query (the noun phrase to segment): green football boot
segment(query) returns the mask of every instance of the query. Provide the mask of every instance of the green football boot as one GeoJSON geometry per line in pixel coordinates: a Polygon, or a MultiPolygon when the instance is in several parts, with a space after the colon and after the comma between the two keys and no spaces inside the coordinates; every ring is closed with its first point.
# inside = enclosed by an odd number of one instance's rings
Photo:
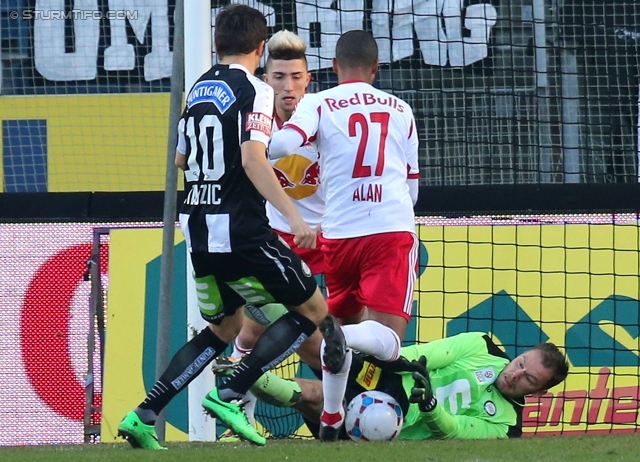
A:
{"type": "Polygon", "coordinates": [[[227,427],[231,429],[240,437],[258,445],[262,446],[266,444],[266,440],[250,423],[247,416],[242,408],[239,404],[225,402],[219,398],[218,389],[214,388],[209,394],[204,397],[202,404],[206,412],[211,416],[220,419],[227,427]]]}
{"type": "Polygon", "coordinates": [[[160,445],[158,439],[155,429],[153,425],[148,425],[142,422],[139,417],[134,411],[130,411],[120,423],[118,427],[118,436],[119,436],[127,440],[133,448],[151,449],[160,450],[166,450],[167,448],[160,445]]]}
{"type": "Polygon", "coordinates": [[[222,443],[236,443],[241,441],[241,438],[237,435],[236,435],[234,431],[229,429],[227,429],[218,437],[217,442],[222,443]]]}

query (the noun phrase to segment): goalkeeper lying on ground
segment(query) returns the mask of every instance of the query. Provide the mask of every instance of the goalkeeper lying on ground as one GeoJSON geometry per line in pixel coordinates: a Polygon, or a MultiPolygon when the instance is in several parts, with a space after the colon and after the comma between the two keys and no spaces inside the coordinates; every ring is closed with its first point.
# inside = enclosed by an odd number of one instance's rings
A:
{"type": "MultiPolygon", "coordinates": [[[[522,432],[522,409],[526,395],[542,395],[550,388],[562,382],[568,374],[568,361],[553,343],[542,343],[523,353],[512,361],[484,333],[466,333],[424,344],[401,348],[402,358],[397,362],[375,364],[359,353],[354,355],[346,393],[346,402],[365,390],[377,390],[385,392],[394,397],[403,409],[404,425],[398,439],[457,438],[472,439],[518,437],[522,432]]],[[[320,380],[298,379],[283,379],[267,371],[250,390],[261,400],[279,406],[296,408],[302,414],[310,430],[316,437],[323,403],[322,386],[320,380]]],[[[343,426],[340,439],[348,439],[343,426]]]]}

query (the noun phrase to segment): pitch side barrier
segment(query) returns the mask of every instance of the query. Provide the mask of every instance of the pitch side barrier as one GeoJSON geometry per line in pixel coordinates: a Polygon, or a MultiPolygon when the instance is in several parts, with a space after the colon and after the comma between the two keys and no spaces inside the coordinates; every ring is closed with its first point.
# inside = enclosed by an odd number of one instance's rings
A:
{"type": "MultiPolygon", "coordinates": [[[[487,331],[513,356],[541,341],[552,341],[565,351],[573,368],[567,381],[539,399],[529,400],[523,412],[525,435],[540,434],[637,431],[640,394],[638,348],[640,259],[638,216],[640,195],[636,184],[601,185],[536,185],[421,188],[416,229],[421,241],[419,280],[416,285],[414,317],[407,331],[406,343],[424,342],[465,331],[487,331]]],[[[157,316],[162,204],[162,193],[0,193],[0,249],[4,278],[0,282],[3,306],[14,307],[2,317],[0,336],[15,348],[16,361],[0,363],[3,388],[12,390],[0,416],[8,430],[0,444],[31,444],[113,440],[104,421],[121,418],[118,407],[108,410],[115,396],[143,396],[152,385],[155,341],[153,319],[157,316]],[[36,397],[48,403],[46,419],[52,427],[37,436],[12,415],[36,397]],[[126,381],[109,374],[109,342],[128,346],[128,353],[110,357],[134,362],[126,367],[111,366],[111,371],[129,370],[126,381]],[[49,335],[47,351],[32,359],[30,346],[35,335],[49,335]],[[108,316],[121,312],[134,317],[134,321],[123,323],[129,331],[118,331],[118,322],[108,316]],[[38,309],[48,305],[47,329],[38,329],[38,309]],[[54,362],[59,365],[54,375],[38,366],[54,362]],[[108,332],[106,345],[101,343],[105,319],[108,332]],[[50,389],[68,390],[61,396],[49,394],[50,389]],[[118,289],[129,280],[131,288],[118,289]],[[85,344],[93,336],[93,349],[85,344]],[[89,369],[86,357],[94,358],[89,369]]],[[[188,298],[186,252],[180,237],[176,236],[175,315],[173,333],[179,346],[187,335],[186,307],[188,298]]],[[[271,436],[309,436],[296,413],[260,404],[257,410],[258,423],[271,436]]],[[[188,404],[185,398],[168,409],[169,438],[188,439],[188,404]]],[[[311,372],[293,359],[278,368],[282,375],[308,376],[311,372]]]]}
{"type": "MultiPolygon", "coordinates": [[[[421,186],[415,210],[418,216],[455,216],[512,213],[609,213],[632,212],[640,210],[640,185],[636,183],[599,184],[546,184],[512,185],[436,186],[421,186]]],[[[164,191],[146,191],[142,192],[68,192],[46,193],[0,193],[0,222],[92,220],[162,220],[164,191]]],[[[184,194],[178,193],[178,203],[182,202],[184,194]]]]}

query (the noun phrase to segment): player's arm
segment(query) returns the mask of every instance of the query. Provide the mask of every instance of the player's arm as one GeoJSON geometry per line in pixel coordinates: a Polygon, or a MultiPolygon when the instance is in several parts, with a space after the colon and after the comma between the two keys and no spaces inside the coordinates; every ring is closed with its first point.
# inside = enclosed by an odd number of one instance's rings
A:
{"type": "Polygon", "coordinates": [[[241,146],[242,165],[249,179],[261,195],[286,217],[291,227],[296,245],[305,248],[315,248],[316,234],[304,221],[293,203],[282,188],[265,154],[265,146],[261,141],[250,141],[243,142],[241,146]]]}
{"type": "Polygon", "coordinates": [[[407,156],[407,184],[409,188],[409,192],[414,206],[417,202],[419,189],[419,176],[420,178],[418,159],[418,154],[419,142],[417,132],[417,128],[414,118],[412,114],[405,152],[407,156]]]}
{"type": "Polygon", "coordinates": [[[186,152],[187,148],[185,134],[184,130],[185,126],[185,119],[181,118],[178,125],[178,140],[176,152],[174,160],[175,166],[183,170],[187,170],[187,161],[186,152]]]}
{"type": "Polygon", "coordinates": [[[272,138],[269,145],[269,158],[273,160],[285,157],[304,144],[305,140],[303,135],[296,130],[285,126],[283,129],[275,133],[272,138]]]}
{"type": "Polygon", "coordinates": [[[177,167],[183,170],[186,170],[187,166],[186,155],[181,152],[177,150],[176,150],[174,162],[176,166],[177,167]]]}
{"type": "Polygon", "coordinates": [[[411,361],[414,368],[412,375],[414,382],[408,402],[416,404],[420,411],[420,417],[429,430],[431,437],[440,439],[453,438],[480,439],[491,438],[506,438],[509,430],[508,425],[498,422],[493,422],[477,417],[452,415],[446,412],[434,395],[427,366],[427,360],[425,356],[421,356],[418,360],[411,361]]]}
{"type": "Polygon", "coordinates": [[[241,127],[241,162],[246,175],[261,195],[275,207],[289,222],[296,245],[305,248],[315,248],[316,238],[315,232],[305,223],[294,204],[282,188],[266,155],[266,150],[271,136],[272,120],[274,112],[274,96],[273,89],[268,85],[262,82],[255,86],[255,95],[245,98],[240,105],[241,127]]]}
{"type": "Polygon", "coordinates": [[[315,95],[306,95],[298,104],[290,120],[286,122],[282,130],[275,133],[270,142],[268,150],[270,159],[276,159],[290,155],[293,151],[303,145],[317,132],[320,117],[320,113],[318,101],[315,95]]]}
{"type": "Polygon", "coordinates": [[[477,417],[465,416],[457,416],[448,414],[440,404],[438,403],[432,411],[423,413],[421,415],[422,420],[431,432],[433,438],[442,439],[449,439],[453,438],[466,439],[488,439],[507,438],[509,427],[507,424],[492,422],[477,417]]]}

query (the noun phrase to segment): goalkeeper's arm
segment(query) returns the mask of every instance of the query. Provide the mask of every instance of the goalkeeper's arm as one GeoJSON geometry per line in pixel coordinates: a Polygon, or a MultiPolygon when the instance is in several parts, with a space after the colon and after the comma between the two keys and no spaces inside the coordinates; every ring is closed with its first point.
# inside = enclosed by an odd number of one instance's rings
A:
{"type": "Polygon", "coordinates": [[[443,439],[448,438],[481,439],[496,438],[507,438],[508,425],[491,422],[475,417],[450,415],[438,403],[431,386],[427,365],[426,356],[421,356],[418,361],[413,360],[414,371],[412,375],[414,383],[409,399],[411,403],[417,404],[421,412],[421,418],[430,431],[433,438],[443,439]]]}
{"type": "Polygon", "coordinates": [[[477,417],[463,416],[457,416],[448,414],[441,405],[437,404],[431,411],[421,413],[422,420],[431,432],[433,438],[442,439],[450,439],[454,438],[465,439],[488,439],[507,438],[509,429],[508,425],[487,421],[477,417]]]}

